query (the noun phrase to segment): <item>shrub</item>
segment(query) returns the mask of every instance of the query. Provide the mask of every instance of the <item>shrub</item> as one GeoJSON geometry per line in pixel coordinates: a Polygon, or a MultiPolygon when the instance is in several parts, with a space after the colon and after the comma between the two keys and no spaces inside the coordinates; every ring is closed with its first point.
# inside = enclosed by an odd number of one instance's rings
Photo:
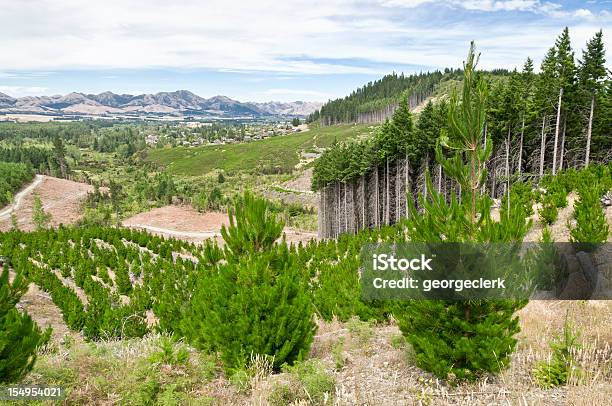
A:
{"type": "Polygon", "coordinates": [[[558,286],[559,282],[563,280],[567,275],[568,270],[567,265],[560,256],[554,241],[550,228],[545,227],[542,232],[542,236],[540,240],[539,249],[535,251],[535,255],[531,258],[535,261],[533,264],[533,270],[536,271],[534,281],[539,289],[550,290],[558,286]]]}
{"type": "Polygon", "coordinates": [[[187,348],[176,341],[172,336],[162,336],[158,343],[159,350],[154,352],[149,356],[148,360],[153,364],[178,365],[185,365],[189,359],[189,352],[187,348]]]}
{"type": "Polygon", "coordinates": [[[573,181],[566,181],[569,177],[566,178],[562,172],[556,176],[546,175],[539,184],[547,190],[543,198],[548,200],[558,208],[563,208],[567,206],[567,196],[574,185],[573,181]]]}
{"type": "Polygon", "coordinates": [[[309,293],[305,274],[297,265],[294,254],[290,252],[285,242],[275,244],[282,230],[282,223],[266,210],[266,202],[247,193],[230,214],[230,227],[221,230],[226,244],[226,262],[203,271],[191,300],[189,314],[184,320],[183,329],[195,346],[219,352],[227,371],[246,367],[251,355],[264,355],[272,359],[274,368],[278,369],[284,363],[290,364],[303,358],[308,352],[315,332],[314,311],[309,293]]]}
{"type": "Polygon", "coordinates": [[[358,343],[361,347],[366,346],[371,339],[373,338],[374,334],[372,327],[372,323],[359,320],[359,318],[355,317],[350,320],[347,324],[347,327],[352,337],[356,339],[358,343]]]}
{"type": "Polygon", "coordinates": [[[290,364],[307,354],[314,335],[313,309],[305,281],[300,271],[294,264],[286,247],[278,247],[269,253],[225,265],[201,278],[192,299],[191,317],[186,320],[188,326],[186,330],[196,346],[221,352],[221,358],[228,369],[245,366],[251,354],[259,354],[273,356],[275,369],[286,362],[290,364]]]}
{"type": "Polygon", "coordinates": [[[543,224],[547,225],[551,225],[557,220],[558,214],[558,209],[554,202],[550,199],[545,196],[542,200],[542,206],[539,212],[539,216],[543,224]]]}
{"type": "Polygon", "coordinates": [[[596,183],[589,185],[584,185],[579,190],[579,199],[574,208],[574,217],[576,221],[576,226],[570,229],[570,240],[578,245],[579,249],[587,251],[591,251],[599,245],[607,240],[609,233],[609,228],[599,200],[603,192],[601,187],[596,183]]]}
{"type": "Polygon", "coordinates": [[[51,214],[45,212],[39,195],[35,194],[33,202],[32,215],[32,220],[35,225],[37,230],[41,230],[47,228],[51,219],[51,214]]]}
{"type": "Polygon", "coordinates": [[[550,346],[553,352],[550,361],[542,361],[537,364],[534,370],[534,375],[537,383],[544,388],[549,388],[566,384],[571,377],[579,377],[581,372],[574,359],[574,352],[582,346],[578,342],[579,335],[573,331],[573,327],[566,317],[563,329],[563,334],[552,342],[550,346]]]}
{"type": "Polygon", "coordinates": [[[5,266],[0,276],[0,383],[16,382],[22,379],[33,367],[36,360],[36,350],[50,340],[51,328],[42,333],[39,327],[35,324],[27,313],[19,312],[15,306],[26,291],[28,285],[21,274],[17,275],[12,284],[9,281],[9,268],[5,266]]]}
{"type": "Polygon", "coordinates": [[[273,388],[268,398],[269,403],[274,406],[293,404],[300,401],[307,401],[311,404],[316,405],[331,405],[334,403],[335,379],[324,370],[320,362],[314,359],[298,363],[291,367],[285,367],[283,370],[289,374],[289,380],[286,384],[277,383],[273,388]]]}
{"type": "MultiPolygon", "coordinates": [[[[511,205],[517,205],[522,208],[524,217],[528,217],[534,214],[533,208],[534,194],[530,183],[521,182],[517,182],[512,185],[510,191],[510,201],[511,205]]],[[[505,194],[501,201],[500,212],[503,216],[507,211],[507,195],[505,194]]]]}
{"type": "Polygon", "coordinates": [[[359,275],[358,271],[359,263],[359,258],[351,258],[343,260],[335,266],[327,263],[320,263],[318,268],[319,272],[316,279],[313,283],[313,301],[318,314],[322,319],[330,321],[335,317],[341,321],[346,321],[351,319],[354,315],[364,320],[375,319],[384,319],[383,315],[377,313],[375,308],[369,306],[361,300],[361,288],[359,282],[359,275]]]}
{"type": "Polygon", "coordinates": [[[85,290],[89,296],[89,300],[83,328],[83,332],[86,338],[93,340],[106,339],[118,337],[142,337],[147,331],[146,319],[143,311],[136,309],[134,304],[120,306],[120,300],[116,295],[110,294],[109,290],[101,285],[101,284],[90,279],[85,282],[85,290]]]}

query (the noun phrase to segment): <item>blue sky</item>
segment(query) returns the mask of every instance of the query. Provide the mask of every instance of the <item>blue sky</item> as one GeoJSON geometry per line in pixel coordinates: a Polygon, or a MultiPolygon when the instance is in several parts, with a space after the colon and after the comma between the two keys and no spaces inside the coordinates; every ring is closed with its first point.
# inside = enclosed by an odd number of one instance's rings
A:
{"type": "Polygon", "coordinates": [[[95,93],[106,91],[135,94],[186,89],[205,97],[221,94],[244,101],[293,100],[323,101],[345,95],[358,86],[392,71],[409,73],[461,65],[470,40],[474,40],[482,53],[481,68],[520,67],[528,55],[538,63],[564,26],[569,26],[577,57],[587,40],[599,29],[603,29],[607,48],[611,48],[612,1],[460,0],[328,0],[247,1],[217,0],[113,0],[84,2],[80,0],[0,0],[0,91],[13,96],[63,94],[73,91],[95,93]]]}

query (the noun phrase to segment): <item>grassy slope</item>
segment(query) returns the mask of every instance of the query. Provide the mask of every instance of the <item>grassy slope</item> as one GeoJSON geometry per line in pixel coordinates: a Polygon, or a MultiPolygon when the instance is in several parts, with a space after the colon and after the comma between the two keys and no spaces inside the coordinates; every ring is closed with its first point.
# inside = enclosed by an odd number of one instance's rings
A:
{"type": "Polygon", "coordinates": [[[331,127],[315,128],[305,132],[270,138],[263,140],[237,144],[206,146],[194,148],[181,147],[164,149],[158,149],[150,151],[147,160],[165,166],[171,173],[185,175],[201,175],[216,169],[221,169],[226,171],[251,170],[258,168],[279,168],[285,172],[291,171],[300,160],[300,152],[305,151],[313,147],[327,147],[336,139],[340,141],[366,134],[371,130],[365,125],[343,125],[331,127]]]}

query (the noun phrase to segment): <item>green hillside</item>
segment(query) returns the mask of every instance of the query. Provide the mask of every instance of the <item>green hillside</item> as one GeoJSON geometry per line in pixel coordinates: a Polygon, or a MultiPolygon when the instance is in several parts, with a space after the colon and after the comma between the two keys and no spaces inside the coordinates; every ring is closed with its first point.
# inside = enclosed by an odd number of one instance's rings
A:
{"type": "Polygon", "coordinates": [[[214,170],[235,171],[255,171],[267,173],[282,173],[291,172],[299,162],[301,152],[311,150],[315,147],[328,147],[336,140],[341,141],[366,135],[373,130],[366,125],[342,125],[322,128],[315,127],[304,132],[245,143],[220,145],[211,145],[193,148],[180,147],[151,150],[147,156],[147,160],[164,167],[173,174],[197,176],[214,170]]]}
{"type": "MultiPolygon", "coordinates": [[[[457,88],[461,83],[463,73],[461,69],[452,69],[448,68],[443,71],[437,71],[408,75],[394,73],[386,75],[380,79],[366,84],[355,90],[345,97],[329,101],[309,117],[310,121],[320,120],[329,124],[353,122],[358,121],[358,116],[362,113],[382,110],[388,106],[399,102],[402,97],[407,96],[412,105],[420,104],[430,96],[437,97],[450,94],[450,88],[457,88]]],[[[488,81],[494,82],[508,76],[510,72],[504,69],[496,69],[491,71],[483,72],[488,81]]]]}

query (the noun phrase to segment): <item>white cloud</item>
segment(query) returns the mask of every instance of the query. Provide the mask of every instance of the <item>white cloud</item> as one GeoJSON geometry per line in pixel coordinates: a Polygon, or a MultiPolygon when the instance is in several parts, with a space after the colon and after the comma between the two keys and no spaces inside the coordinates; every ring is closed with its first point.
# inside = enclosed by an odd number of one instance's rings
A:
{"type": "Polygon", "coordinates": [[[570,17],[591,19],[595,15],[589,10],[584,8],[573,11],[564,10],[561,4],[546,1],[536,0],[448,0],[444,1],[440,0],[382,0],[381,5],[389,7],[395,7],[414,8],[426,4],[437,3],[468,10],[489,12],[504,11],[524,11],[545,14],[555,18],[566,18],[570,17]]]}
{"type": "Polygon", "coordinates": [[[574,16],[582,18],[592,18],[594,17],[593,13],[590,10],[586,9],[579,9],[574,11],[574,16]]]}
{"type": "Polygon", "coordinates": [[[30,86],[8,86],[0,85],[0,92],[7,94],[13,97],[21,97],[30,95],[42,95],[46,94],[48,89],[46,87],[30,86]]]}
{"type": "Polygon", "coordinates": [[[106,0],[102,2],[83,2],[79,0],[33,0],[25,2],[0,0],[0,66],[8,72],[38,70],[73,70],[95,68],[206,68],[227,71],[259,71],[301,74],[378,74],[388,72],[390,66],[414,64],[429,66],[460,66],[470,40],[475,39],[483,52],[483,64],[497,67],[520,63],[528,54],[535,58],[545,53],[566,22],[554,20],[548,17],[579,19],[569,21],[573,39],[581,46],[599,28],[608,29],[610,20],[602,13],[587,17],[587,8],[572,14],[557,4],[535,0],[453,0],[444,3],[462,9],[485,11],[531,11],[539,20],[535,22],[512,20],[491,22],[481,18],[461,20],[460,16],[438,17],[441,0],[393,0],[363,1],[341,0],[294,0],[290,2],[267,0],[252,2],[225,0],[176,0],[106,0]],[[589,32],[588,36],[574,35],[574,31],[589,32]],[[359,63],[355,58],[372,63],[359,63]]]}
{"type": "Polygon", "coordinates": [[[454,1],[455,4],[469,10],[492,11],[532,11],[537,8],[539,2],[535,0],[505,0],[501,1],[483,0],[470,0],[466,1],[454,1]]]}
{"type": "Polygon", "coordinates": [[[412,8],[417,7],[423,4],[430,3],[434,2],[436,0],[383,0],[382,3],[384,6],[393,7],[401,7],[412,8]]]}

